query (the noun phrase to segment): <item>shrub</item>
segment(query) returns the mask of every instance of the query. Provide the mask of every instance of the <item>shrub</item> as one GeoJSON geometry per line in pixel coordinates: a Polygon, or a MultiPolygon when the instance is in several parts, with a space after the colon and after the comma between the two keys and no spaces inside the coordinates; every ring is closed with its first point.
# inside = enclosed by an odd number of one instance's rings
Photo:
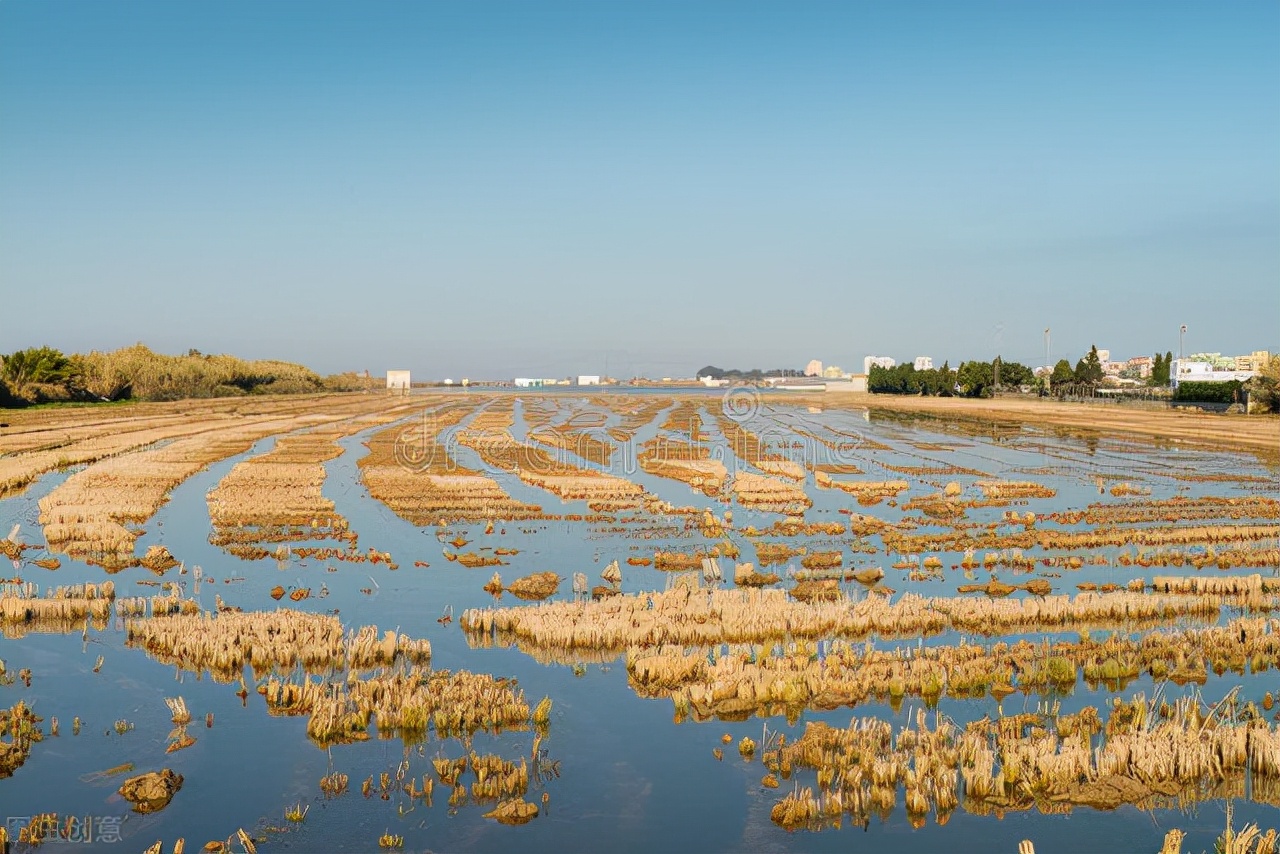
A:
{"type": "Polygon", "coordinates": [[[1173,397],[1175,401],[1187,402],[1224,403],[1228,404],[1236,402],[1242,398],[1241,390],[1244,384],[1239,379],[1223,382],[1180,382],[1176,389],[1173,397]]]}

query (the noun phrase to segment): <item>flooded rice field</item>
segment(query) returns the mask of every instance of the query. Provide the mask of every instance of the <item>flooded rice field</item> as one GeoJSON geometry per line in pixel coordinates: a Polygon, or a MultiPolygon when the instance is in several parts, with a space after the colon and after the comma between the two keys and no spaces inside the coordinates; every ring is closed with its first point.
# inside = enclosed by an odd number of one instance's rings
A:
{"type": "Polygon", "coordinates": [[[1159,850],[1174,829],[1185,851],[1211,850],[1227,824],[1275,827],[1280,796],[1280,471],[1273,456],[1157,439],[870,411],[836,401],[737,388],[713,393],[467,393],[245,400],[37,413],[0,435],[0,548],[0,813],[13,848],[69,840],[107,851],[184,850],[649,851],[1014,851],[1159,850]]]}

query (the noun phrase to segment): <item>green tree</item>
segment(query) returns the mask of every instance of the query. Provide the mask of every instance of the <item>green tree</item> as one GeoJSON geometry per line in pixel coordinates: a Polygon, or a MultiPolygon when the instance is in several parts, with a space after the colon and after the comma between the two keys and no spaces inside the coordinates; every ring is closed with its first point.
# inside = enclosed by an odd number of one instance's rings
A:
{"type": "Polygon", "coordinates": [[[1160,387],[1168,385],[1169,379],[1169,365],[1165,362],[1162,354],[1156,353],[1153,357],[1151,374],[1147,381],[1148,385],[1154,387],[1160,387]]]}
{"type": "Polygon", "coordinates": [[[972,361],[962,363],[956,371],[956,382],[961,388],[961,394],[968,397],[990,396],[993,384],[993,363],[972,361]]]}
{"type": "Polygon", "coordinates": [[[1033,385],[1035,381],[1034,374],[1030,368],[1018,362],[1006,362],[998,355],[993,363],[993,370],[998,363],[998,371],[999,387],[1019,387],[1025,385],[1033,385]]]}
{"type": "Polygon", "coordinates": [[[51,386],[64,393],[75,377],[74,367],[70,359],[54,348],[45,346],[20,350],[6,356],[0,356],[0,373],[11,394],[16,398],[32,402],[42,396],[40,386],[51,386]]]}
{"type": "Polygon", "coordinates": [[[1251,403],[1261,406],[1266,412],[1280,412],[1280,356],[1273,356],[1268,363],[1261,368],[1257,376],[1250,378],[1245,385],[1251,403]]]}
{"type": "Polygon", "coordinates": [[[1086,356],[1077,363],[1074,372],[1075,382],[1096,384],[1102,381],[1104,373],[1095,344],[1086,356]]]}
{"type": "Polygon", "coordinates": [[[1064,383],[1071,383],[1074,379],[1074,373],[1068,360],[1064,358],[1058,361],[1054,367],[1050,378],[1052,386],[1057,386],[1064,383]]]}

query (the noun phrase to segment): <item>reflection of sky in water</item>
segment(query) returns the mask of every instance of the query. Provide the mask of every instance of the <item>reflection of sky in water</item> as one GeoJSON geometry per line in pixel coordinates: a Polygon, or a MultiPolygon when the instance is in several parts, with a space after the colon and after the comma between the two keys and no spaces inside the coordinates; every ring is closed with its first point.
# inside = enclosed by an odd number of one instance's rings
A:
{"type": "MultiPolygon", "coordinates": [[[[1014,851],[1020,838],[1033,838],[1037,851],[1156,850],[1167,827],[1188,829],[1187,850],[1209,849],[1224,823],[1221,803],[1146,815],[1132,808],[1046,817],[1033,812],[981,818],[957,809],[946,827],[909,828],[901,801],[889,821],[816,834],[783,832],[769,821],[770,807],[790,788],[763,790],[761,763],[743,763],[734,748],[744,734],[759,740],[765,725],[796,739],[810,719],[844,726],[853,716],[878,715],[905,726],[922,702],[908,698],[896,714],[885,703],[801,716],[793,725],[778,717],[734,723],[675,724],[670,701],[640,699],[628,688],[623,657],[576,675],[568,666],[543,666],[513,649],[471,649],[457,626],[435,621],[447,604],[459,612],[493,602],[480,588],[495,568],[467,569],[444,560],[437,528],[417,529],[368,496],[355,469],[370,431],[342,440],[347,453],[329,463],[324,492],[360,535],[360,547],[390,551],[401,568],[343,563],[332,574],[318,560],[241,562],[210,545],[206,494],[244,455],[222,462],[179,486],[140,539],[139,550],[159,542],[216,580],[202,585],[197,598],[211,610],[215,595],[247,609],[276,607],[267,594],[274,584],[310,586],[314,597],[294,607],[337,611],[348,628],[372,623],[432,640],[435,667],[516,676],[532,706],[545,695],[554,699],[548,759],[560,761],[560,778],[531,786],[530,801],[550,793],[548,812],[528,825],[509,829],[480,817],[487,807],[448,808],[448,790],[437,786],[433,807],[412,804],[397,791],[388,801],[360,796],[360,782],[409,760],[410,774],[429,773],[431,757],[462,755],[459,742],[433,739],[407,750],[399,740],[380,740],[319,750],[305,738],[305,718],[270,717],[255,693],[243,708],[235,689],[151,661],[141,651],[124,648],[120,625],[82,637],[33,634],[0,640],[0,654],[10,671],[32,667],[33,688],[0,687],[0,703],[26,698],[44,718],[59,716],[62,734],[38,744],[13,779],[0,781],[0,812],[9,817],[47,811],[78,815],[125,815],[128,806],[114,794],[120,778],[93,780],[89,775],[129,761],[141,772],[170,766],[186,778],[170,807],[154,816],[129,815],[124,830],[129,850],[185,836],[189,850],[261,821],[283,827],[283,808],[298,801],[312,805],[305,824],[277,840],[300,850],[371,850],[385,830],[405,835],[406,850],[843,851],[861,846],[894,851],[1014,851]],[[169,716],[162,698],[182,694],[192,712],[194,747],[166,756],[169,716]],[[350,792],[337,800],[319,798],[318,780],[332,769],[350,775],[350,792]],[[725,732],[734,737],[720,763],[711,754],[725,732]],[[111,730],[118,718],[135,724],[124,736],[111,730]],[[80,736],[71,736],[71,718],[85,721],[80,736]],[[101,674],[90,672],[99,654],[106,658],[101,674]],[[206,730],[203,715],[212,711],[216,725],[206,730]]],[[[835,410],[812,412],[781,396],[769,396],[747,427],[773,443],[800,443],[781,452],[801,463],[856,463],[866,474],[834,477],[907,480],[904,501],[954,480],[975,496],[974,474],[903,474],[885,466],[955,466],[999,478],[1036,480],[1058,489],[1058,496],[1013,509],[1043,511],[1117,500],[1097,490],[1124,480],[1150,489],[1153,497],[1276,493],[1278,479],[1248,455],[1188,450],[1111,438],[1086,443],[1064,431],[966,425],[835,410]],[[1264,484],[1196,483],[1171,476],[1191,471],[1269,477],[1264,484]],[[835,451],[796,428],[839,444],[835,451]]],[[[505,524],[505,536],[484,537],[482,525],[450,527],[473,541],[466,549],[500,545],[521,549],[498,570],[506,581],[533,571],[554,570],[564,578],[558,597],[569,596],[572,572],[586,572],[593,585],[609,560],[622,561],[624,590],[663,588],[667,574],[624,562],[658,548],[691,549],[706,543],[700,536],[642,540],[601,533],[583,524],[550,520],[505,524]]],[[[604,466],[545,445],[554,458],[619,473],[672,504],[706,507],[714,502],[685,484],[647,474],[633,464],[640,445],[661,433],[662,411],[604,466]]],[[[467,421],[440,437],[466,466],[489,472],[515,497],[556,513],[589,513],[583,502],[565,503],[505,472],[491,472],[473,451],[451,439],[467,421]]],[[[950,569],[963,555],[944,555],[945,580],[910,583],[891,556],[845,553],[846,566],[883,566],[893,589],[952,596],[963,575],[950,569]]],[[[841,507],[894,520],[904,514],[885,503],[866,509],[842,491],[817,489],[810,474],[808,521],[845,521],[841,507]]],[[[23,495],[0,502],[0,535],[19,522],[27,539],[36,540],[37,500],[69,475],[47,475],[23,495]]],[[[1057,592],[1072,592],[1081,581],[1125,583],[1140,568],[1086,567],[1051,580],[1057,592]]],[[[22,578],[43,584],[101,580],[101,571],[65,557],[56,574],[27,566],[22,578]]],[[[532,732],[476,736],[474,749],[512,759],[530,753],[532,732]]],[[[994,700],[942,700],[940,709],[961,722],[997,713],[994,700]]],[[[719,396],[700,397],[702,441],[715,448],[724,440],[718,426],[719,396]]],[[[132,584],[154,576],[139,567],[114,576],[121,595],[153,595],[157,590],[132,584]]],[[[1063,712],[1103,702],[1112,695],[1080,685],[1062,700],[1063,712]]],[[[1275,824],[1275,809],[1238,803],[1235,821],[1275,824]]],[[[781,517],[734,506],[734,525],[766,527],[781,517]]],[[[1243,698],[1258,699],[1276,680],[1270,674],[1246,680],[1243,698]]],[[[1210,675],[1203,695],[1216,700],[1239,679],[1210,675]]],[[[1005,714],[1033,709],[1042,698],[1014,695],[1003,702],[1005,714]]],[[[553,396],[576,415],[599,408],[580,396],[553,396]]],[[[974,508],[970,521],[995,521],[1007,508],[974,508]]],[[[718,448],[730,472],[753,468],[718,448]]],[[[525,438],[525,410],[518,404],[513,436],[525,438]]],[[[1146,676],[1122,693],[1157,690],[1146,676]]],[[[1169,567],[1141,571],[1146,576],[1195,572],[1169,567]]],[[[837,541],[819,536],[806,541],[814,549],[837,541]]],[[[749,544],[739,538],[744,560],[755,559],[749,544]]],[[[959,639],[949,635],[925,640],[930,646],[959,639]]],[[[266,452],[274,443],[265,439],[249,453],[266,452]]],[[[600,431],[621,420],[610,414],[600,431]]]]}

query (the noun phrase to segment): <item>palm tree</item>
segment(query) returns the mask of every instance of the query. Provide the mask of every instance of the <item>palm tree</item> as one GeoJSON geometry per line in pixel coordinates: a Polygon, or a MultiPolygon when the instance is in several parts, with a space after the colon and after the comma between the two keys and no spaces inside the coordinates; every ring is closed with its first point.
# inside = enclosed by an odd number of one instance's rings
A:
{"type": "Polygon", "coordinates": [[[7,356],[0,356],[0,374],[14,396],[23,399],[29,399],[34,385],[67,385],[75,375],[71,361],[58,350],[46,346],[17,351],[7,356]]]}

